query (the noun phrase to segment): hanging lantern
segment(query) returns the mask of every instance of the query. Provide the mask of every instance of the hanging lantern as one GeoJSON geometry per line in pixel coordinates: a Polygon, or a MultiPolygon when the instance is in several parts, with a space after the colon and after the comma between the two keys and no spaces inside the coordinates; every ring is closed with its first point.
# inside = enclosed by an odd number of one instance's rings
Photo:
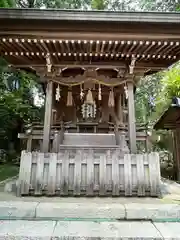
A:
{"type": "Polygon", "coordinates": [[[81,84],[80,87],[80,99],[82,100],[84,96],[84,94],[83,89],[81,84]]]}
{"type": "Polygon", "coordinates": [[[102,98],[101,85],[99,84],[98,96],[98,100],[101,101],[102,99],[102,98]]]}
{"type": "Polygon", "coordinates": [[[55,97],[56,101],[59,101],[61,97],[60,92],[61,91],[59,85],[58,86],[56,89],[56,93],[55,97]]]}
{"type": "Polygon", "coordinates": [[[67,106],[72,106],[73,105],[72,92],[73,91],[68,91],[67,100],[67,106]]]}
{"type": "Polygon", "coordinates": [[[114,107],[115,104],[114,99],[114,93],[113,89],[112,89],[109,94],[108,106],[110,107],[114,107]]]}
{"type": "Polygon", "coordinates": [[[92,92],[89,88],[86,98],[86,103],[89,104],[93,105],[94,104],[93,95],[92,97],[92,92]]]}

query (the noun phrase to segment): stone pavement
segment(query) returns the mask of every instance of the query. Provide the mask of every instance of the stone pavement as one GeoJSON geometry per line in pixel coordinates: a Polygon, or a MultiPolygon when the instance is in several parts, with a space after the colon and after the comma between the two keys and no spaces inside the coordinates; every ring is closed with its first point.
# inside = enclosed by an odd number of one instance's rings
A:
{"type": "Polygon", "coordinates": [[[154,239],[161,240],[159,239],[174,240],[180,240],[180,223],[156,223],[148,221],[134,222],[136,221],[102,222],[95,222],[91,221],[87,222],[81,221],[24,221],[20,220],[16,221],[7,221],[1,221],[0,228],[0,239],[12,240],[13,239],[21,240],[28,239],[35,240],[39,239],[46,240],[70,239],[75,240],[84,239],[104,239],[102,240],[111,239],[125,239],[123,240],[132,239],[146,239],[150,240],[154,239]]]}
{"type": "Polygon", "coordinates": [[[131,239],[146,239],[151,240],[153,239],[180,240],[180,205],[176,204],[169,204],[161,203],[160,199],[144,198],[140,199],[134,198],[35,198],[28,197],[24,198],[15,198],[15,201],[0,201],[0,239],[13,240],[20,240],[29,239],[33,240],[37,239],[48,240],[56,240],[61,239],[65,240],[70,239],[74,240],[99,239],[107,240],[112,239],[126,240],[131,239]]]}
{"type": "Polygon", "coordinates": [[[155,239],[180,240],[180,207],[178,200],[175,205],[170,196],[165,199],[151,198],[97,198],[76,198],[70,197],[66,198],[55,197],[51,198],[45,197],[17,197],[11,193],[4,192],[0,190],[0,239],[13,239],[17,240],[32,239],[30,240],[39,239],[48,240],[69,239],[75,240],[86,239],[116,239],[149,239],[155,239]],[[168,199],[168,205],[166,199],[168,199]]]}
{"type": "Polygon", "coordinates": [[[86,202],[81,202],[79,198],[79,202],[39,202],[6,201],[0,201],[0,220],[42,220],[40,221],[49,220],[88,220],[109,221],[126,220],[130,221],[135,220],[150,220],[158,222],[171,221],[180,221],[180,205],[174,204],[151,204],[129,203],[122,204],[117,202],[115,203],[103,203],[103,199],[99,203],[86,199],[86,202]]]}

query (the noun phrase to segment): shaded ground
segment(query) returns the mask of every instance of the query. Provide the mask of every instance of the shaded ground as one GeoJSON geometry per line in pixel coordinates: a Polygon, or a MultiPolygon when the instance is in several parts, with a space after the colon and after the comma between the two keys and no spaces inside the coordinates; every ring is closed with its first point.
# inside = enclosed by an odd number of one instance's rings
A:
{"type": "Polygon", "coordinates": [[[13,165],[4,164],[0,164],[0,182],[6,180],[4,179],[10,178],[17,175],[19,171],[19,168],[17,166],[13,165]]]}

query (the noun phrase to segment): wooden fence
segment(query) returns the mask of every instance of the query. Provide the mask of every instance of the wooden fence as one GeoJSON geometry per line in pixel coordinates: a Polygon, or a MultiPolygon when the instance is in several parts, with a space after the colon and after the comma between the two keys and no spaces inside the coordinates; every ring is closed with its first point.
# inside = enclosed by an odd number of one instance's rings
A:
{"type": "Polygon", "coordinates": [[[151,196],[158,196],[160,191],[160,175],[159,156],[157,153],[143,154],[124,154],[116,149],[107,150],[104,155],[94,149],[88,150],[76,150],[65,150],[58,153],[50,153],[46,154],[37,152],[30,152],[22,151],[19,177],[18,192],[21,195],[43,195],[74,196],[151,196]]]}

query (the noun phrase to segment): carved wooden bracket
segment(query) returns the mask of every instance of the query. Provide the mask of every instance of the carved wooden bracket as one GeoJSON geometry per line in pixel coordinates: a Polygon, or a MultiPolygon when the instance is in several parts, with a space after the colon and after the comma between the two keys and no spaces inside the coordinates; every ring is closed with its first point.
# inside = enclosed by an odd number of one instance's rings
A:
{"type": "Polygon", "coordinates": [[[97,74],[96,73],[96,69],[94,68],[87,68],[85,71],[83,76],[86,78],[96,78],[97,74]]]}
{"type": "Polygon", "coordinates": [[[51,72],[52,65],[51,56],[50,58],[50,53],[47,53],[46,58],[46,65],[48,74],[50,72],[51,72]]]}
{"type": "Polygon", "coordinates": [[[119,68],[118,71],[117,78],[124,78],[127,71],[127,68],[119,68]]]}
{"type": "Polygon", "coordinates": [[[132,74],[134,73],[134,70],[136,59],[135,57],[132,57],[130,66],[129,67],[129,73],[132,74]]]}

